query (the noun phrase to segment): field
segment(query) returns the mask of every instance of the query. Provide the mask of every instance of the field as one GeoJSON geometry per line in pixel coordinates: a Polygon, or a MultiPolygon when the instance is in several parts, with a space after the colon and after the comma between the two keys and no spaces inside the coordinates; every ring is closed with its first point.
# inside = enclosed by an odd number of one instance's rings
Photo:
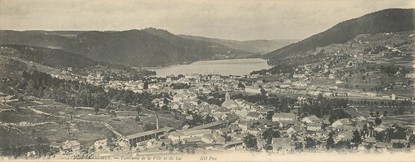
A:
{"type": "MultiPolygon", "coordinates": [[[[149,110],[143,109],[140,115],[140,121],[135,121],[135,118],[138,112],[132,111],[116,111],[117,117],[115,118],[109,116],[102,108],[96,115],[93,108],[84,107],[75,109],[67,105],[53,101],[49,100],[43,100],[36,102],[40,104],[32,104],[31,108],[50,114],[51,117],[55,117],[59,121],[70,121],[71,114],[74,122],[81,122],[84,124],[88,124],[92,123],[102,125],[107,122],[110,125],[123,135],[127,135],[137,133],[144,131],[144,124],[149,123],[156,124],[156,115],[160,116],[159,117],[159,123],[160,127],[173,127],[181,125],[179,120],[175,120],[173,115],[164,113],[159,113],[149,110]]],[[[21,120],[26,119],[28,116],[20,118],[21,120]]]]}

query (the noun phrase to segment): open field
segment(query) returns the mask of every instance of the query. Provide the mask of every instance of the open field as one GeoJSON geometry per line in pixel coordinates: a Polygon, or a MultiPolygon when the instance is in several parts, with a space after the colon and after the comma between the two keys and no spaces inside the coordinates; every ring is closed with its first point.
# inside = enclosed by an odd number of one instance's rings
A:
{"type": "MultiPolygon", "coordinates": [[[[180,121],[174,119],[174,115],[162,113],[156,114],[157,112],[152,111],[143,109],[140,115],[140,121],[135,121],[135,118],[138,112],[132,111],[116,111],[117,117],[113,118],[102,109],[96,114],[95,113],[92,108],[85,108],[75,109],[67,105],[53,101],[49,100],[44,100],[46,101],[41,101],[42,105],[36,105],[32,106],[32,108],[48,113],[54,116],[65,118],[65,120],[70,120],[72,114],[72,116],[74,121],[87,121],[92,122],[95,124],[100,124],[107,123],[110,125],[123,135],[127,135],[136,133],[144,131],[144,124],[149,123],[156,124],[156,115],[160,116],[159,117],[159,123],[160,127],[172,127],[180,125],[180,121]]],[[[88,123],[82,122],[86,124],[92,124],[88,123]]],[[[88,132],[85,133],[88,134],[88,132]]]]}

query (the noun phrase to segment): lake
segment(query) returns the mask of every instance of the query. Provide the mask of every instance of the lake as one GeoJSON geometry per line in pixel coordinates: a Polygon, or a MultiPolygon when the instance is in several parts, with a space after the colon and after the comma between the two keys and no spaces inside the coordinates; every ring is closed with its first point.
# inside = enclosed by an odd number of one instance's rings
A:
{"type": "Polygon", "coordinates": [[[158,77],[162,77],[170,75],[187,74],[200,74],[205,75],[209,74],[232,75],[249,75],[253,71],[269,68],[272,66],[267,65],[267,61],[263,59],[257,58],[251,58],[249,59],[238,59],[220,60],[200,61],[185,65],[175,65],[166,67],[156,68],[149,68],[148,70],[155,71],[158,77]]]}

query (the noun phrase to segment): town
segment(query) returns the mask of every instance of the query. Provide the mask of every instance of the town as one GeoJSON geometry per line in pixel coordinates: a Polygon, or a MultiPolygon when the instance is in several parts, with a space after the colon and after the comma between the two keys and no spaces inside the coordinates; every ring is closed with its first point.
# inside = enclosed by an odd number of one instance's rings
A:
{"type": "Polygon", "coordinates": [[[378,155],[389,155],[396,160],[413,154],[415,145],[415,70],[415,28],[414,9],[407,3],[353,1],[341,2],[322,1],[287,3],[283,1],[231,1],[213,3],[209,1],[151,2],[134,0],[134,3],[102,1],[96,2],[66,0],[58,3],[27,0],[18,2],[0,1],[0,31],[0,160],[46,160],[65,159],[185,161],[197,160],[204,161],[257,161],[293,160],[301,155],[308,155],[313,158],[301,160],[314,160],[329,154],[359,158],[362,154],[382,160],[378,155]],[[234,157],[234,152],[249,156],[234,157]]]}
{"type": "MultiPolygon", "coordinates": [[[[75,158],[104,158],[123,156],[123,158],[133,158],[141,154],[187,153],[191,154],[207,151],[249,149],[247,150],[280,153],[291,153],[299,151],[325,151],[329,150],[377,152],[383,152],[391,150],[408,150],[414,145],[415,139],[413,117],[412,99],[395,96],[369,96],[364,92],[358,93],[344,89],[325,87],[302,86],[299,82],[307,83],[307,80],[293,81],[287,79],[282,82],[265,82],[256,75],[246,76],[196,75],[184,75],[161,77],[149,77],[143,80],[131,81],[120,81],[112,80],[105,82],[101,74],[87,76],[86,85],[103,87],[104,96],[92,107],[82,107],[82,97],[75,94],[59,95],[68,99],[61,101],[69,106],[54,106],[52,110],[49,105],[42,106],[42,102],[55,103],[44,99],[32,99],[38,106],[21,106],[17,109],[28,109],[36,113],[47,115],[46,121],[53,121],[52,117],[59,118],[71,140],[55,143],[51,141],[51,147],[56,147],[59,156],[75,158]],[[74,134],[80,123],[103,124],[109,130],[103,139],[91,139],[79,142],[74,134]],[[130,126],[142,124],[142,129],[130,126]]],[[[35,126],[39,123],[1,123],[9,128],[13,126],[35,126]]],[[[30,81],[37,78],[43,73],[35,71],[22,76],[30,81]]],[[[16,99],[11,96],[6,96],[2,99],[4,104],[19,102],[26,99],[16,99]]],[[[35,156],[34,152],[27,155],[35,156]]]]}

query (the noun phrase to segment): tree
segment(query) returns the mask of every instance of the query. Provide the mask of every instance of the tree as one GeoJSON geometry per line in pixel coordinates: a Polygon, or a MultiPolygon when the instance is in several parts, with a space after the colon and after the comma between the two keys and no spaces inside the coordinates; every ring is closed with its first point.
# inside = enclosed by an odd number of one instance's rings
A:
{"type": "Polygon", "coordinates": [[[164,97],[163,102],[165,105],[169,104],[169,101],[166,97],[165,99],[164,97]]]}
{"type": "Polygon", "coordinates": [[[316,146],[316,141],[310,137],[306,137],[305,142],[305,148],[309,149],[317,147],[316,146]]]}
{"type": "Polygon", "coordinates": [[[143,89],[148,89],[148,82],[146,81],[144,81],[143,89]]]}
{"type": "Polygon", "coordinates": [[[137,106],[136,109],[138,115],[140,115],[140,114],[142,110],[141,106],[137,106]]]}
{"type": "Polygon", "coordinates": [[[246,148],[255,149],[257,146],[257,140],[255,136],[251,134],[249,134],[243,138],[243,141],[246,147],[246,148]]]}
{"type": "Polygon", "coordinates": [[[380,125],[382,122],[382,120],[380,118],[376,117],[375,122],[376,125],[380,125]]]}
{"type": "Polygon", "coordinates": [[[413,133],[408,139],[409,141],[408,142],[409,144],[414,145],[415,143],[415,136],[413,133]]]}
{"type": "Polygon", "coordinates": [[[117,117],[117,115],[115,111],[111,111],[110,113],[110,117],[114,117],[113,118],[117,117]]]}
{"type": "Polygon", "coordinates": [[[361,135],[360,135],[358,130],[357,129],[353,132],[353,136],[351,141],[351,143],[352,141],[357,149],[358,145],[362,143],[362,140],[361,135]]]}
{"type": "Polygon", "coordinates": [[[383,114],[384,117],[386,117],[388,113],[388,111],[384,111],[383,114]]]}
{"type": "Polygon", "coordinates": [[[245,90],[243,89],[245,89],[245,85],[243,84],[241,83],[243,82],[239,82],[238,84],[238,88],[245,90]]]}
{"type": "Polygon", "coordinates": [[[140,118],[138,114],[135,119],[135,121],[140,121],[140,118]]]}
{"type": "Polygon", "coordinates": [[[260,91],[262,96],[265,96],[267,92],[266,92],[264,88],[261,88],[260,91]]]}
{"type": "Polygon", "coordinates": [[[100,108],[99,108],[98,104],[96,104],[94,105],[94,109],[96,116],[98,113],[100,108]]]}
{"type": "Polygon", "coordinates": [[[214,117],[213,117],[209,114],[205,116],[203,123],[208,124],[206,123],[210,123],[214,121],[214,117]]]}
{"type": "Polygon", "coordinates": [[[163,110],[168,110],[168,106],[166,105],[164,105],[160,108],[163,110]]]}
{"type": "Polygon", "coordinates": [[[334,144],[335,144],[333,137],[333,134],[331,133],[330,132],[329,137],[327,140],[326,148],[329,149],[334,148],[334,144]]]}
{"type": "Polygon", "coordinates": [[[404,113],[405,109],[403,106],[399,106],[398,111],[399,114],[402,115],[404,113]]]}

